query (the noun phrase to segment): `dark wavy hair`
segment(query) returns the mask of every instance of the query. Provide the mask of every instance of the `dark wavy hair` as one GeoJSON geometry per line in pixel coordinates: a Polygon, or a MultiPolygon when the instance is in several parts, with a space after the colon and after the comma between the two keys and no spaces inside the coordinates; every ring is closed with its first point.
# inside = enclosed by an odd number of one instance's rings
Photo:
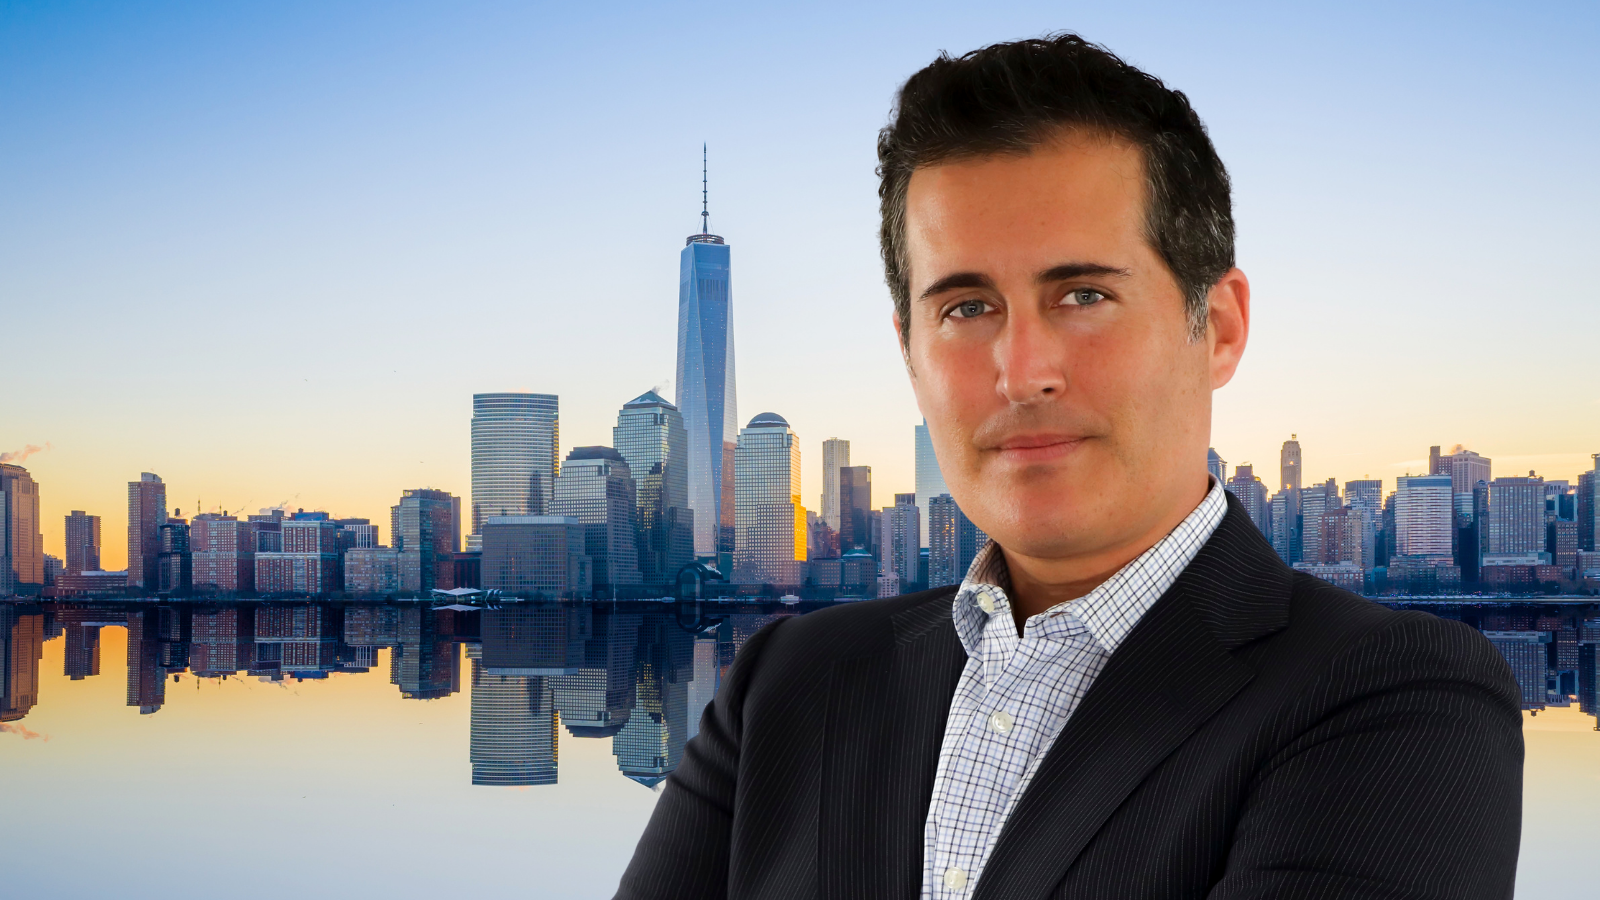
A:
{"type": "Polygon", "coordinates": [[[1228,174],[1187,96],[1076,34],[1063,33],[1043,38],[996,44],[953,58],[945,53],[909,78],[898,93],[889,124],[878,137],[881,253],[903,340],[908,339],[910,293],[905,244],[906,189],[916,168],[963,158],[1010,153],[1026,153],[1065,129],[1087,129],[1128,141],[1142,151],[1146,174],[1146,238],[1170,269],[1183,292],[1192,340],[1205,334],[1208,290],[1234,265],[1234,230],[1228,174]]]}

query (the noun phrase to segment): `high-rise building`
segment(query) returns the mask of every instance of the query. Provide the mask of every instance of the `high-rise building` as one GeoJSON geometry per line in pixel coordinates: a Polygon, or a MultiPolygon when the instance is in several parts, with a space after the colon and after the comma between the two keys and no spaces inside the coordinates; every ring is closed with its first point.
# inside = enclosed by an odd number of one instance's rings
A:
{"type": "Polygon", "coordinates": [[[1319,530],[1320,556],[1311,562],[1324,565],[1352,564],[1365,569],[1372,569],[1371,529],[1363,509],[1352,507],[1341,507],[1328,510],[1322,515],[1319,530]]]}
{"type": "Polygon", "coordinates": [[[453,588],[454,555],[460,548],[460,500],[446,491],[430,489],[409,489],[404,491],[399,503],[391,508],[391,532],[394,549],[399,551],[401,591],[423,593],[436,589],[453,588]]]}
{"type": "Polygon", "coordinates": [[[486,590],[498,590],[517,595],[556,598],[580,598],[589,596],[592,590],[591,562],[585,551],[585,526],[573,516],[511,516],[487,518],[484,523],[481,568],[482,587],[486,590]]]}
{"type": "Polygon", "coordinates": [[[1296,435],[1292,434],[1291,439],[1283,443],[1280,454],[1280,466],[1282,490],[1287,491],[1283,518],[1284,546],[1279,552],[1286,561],[1292,563],[1300,561],[1302,553],[1302,511],[1300,507],[1303,472],[1302,451],[1296,435]]]}
{"type": "Polygon", "coordinates": [[[199,594],[230,594],[254,591],[254,566],[255,544],[252,523],[241,521],[234,515],[203,513],[193,517],[189,534],[192,564],[192,587],[199,594]]]}
{"type": "Polygon", "coordinates": [[[1591,552],[1600,550],[1600,454],[1593,454],[1594,466],[1592,470],[1580,474],[1575,501],[1578,530],[1579,550],[1591,552]]]}
{"type": "Polygon", "coordinates": [[[1253,465],[1246,463],[1237,467],[1232,477],[1225,482],[1224,486],[1226,490],[1237,498],[1251,520],[1262,533],[1270,537],[1271,527],[1271,502],[1268,489],[1253,472],[1253,465]]]}
{"type": "Polygon", "coordinates": [[[324,519],[293,519],[282,522],[279,534],[281,550],[274,552],[257,552],[255,559],[255,584],[258,593],[322,596],[338,591],[342,586],[342,578],[339,570],[338,527],[331,521],[324,519]]]}
{"type": "Polygon", "coordinates": [[[895,505],[881,509],[880,575],[892,575],[898,579],[898,589],[903,592],[917,581],[920,549],[917,542],[920,518],[915,493],[897,493],[895,497],[895,505]]]}
{"type": "Polygon", "coordinates": [[[43,540],[41,530],[39,487],[25,468],[0,462],[0,597],[15,594],[33,594],[42,590],[44,583],[43,540]]]}
{"type": "Polygon", "coordinates": [[[474,393],[471,432],[472,496],[470,549],[475,548],[483,520],[489,516],[546,515],[555,477],[558,471],[559,403],[556,394],[504,393],[474,393]]]}
{"type": "Polygon", "coordinates": [[[702,232],[689,236],[681,253],[676,378],[677,402],[688,435],[688,505],[694,510],[695,554],[704,558],[721,557],[735,550],[734,461],[737,425],[733,315],[730,274],[730,248],[720,236],[709,233],[703,176],[702,232]]]}
{"type": "Polygon", "coordinates": [[[1211,476],[1217,483],[1222,484],[1227,483],[1227,465],[1214,448],[1208,448],[1207,457],[1207,469],[1211,476]]]}
{"type": "Polygon", "coordinates": [[[161,549],[158,555],[158,592],[170,596],[180,596],[188,594],[192,588],[192,555],[189,524],[182,518],[169,516],[160,528],[161,549]]]}
{"type": "Polygon", "coordinates": [[[1545,482],[1531,471],[1527,477],[1516,476],[1496,478],[1489,482],[1488,555],[1500,557],[1532,557],[1545,552],[1546,522],[1545,482]]]}
{"type": "Polygon", "coordinates": [[[1295,507],[1295,503],[1290,498],[1298,496],[1298,492],[1292,492],[1286,487],[1271,495],[1269,520],[1270,530],[1268,537],[1273,548],[1284,562],[1291,562],[1293,558],[1292,549],[1297,535],[1291,519],[1291,512],[1295,507]]]}
{"type": "Polygon", "coordinates": [[[840,526],[838,530],[839,549],[842,555],[853,549],[864,549],[870,551],[875,542],[872,533],[871,466],[847,466],[840,469],[840,526]]]}
{"type": "Polygon", "coordinates": [[[929,546],[926,518],[931,510],[930,503],[932,497],[949,492],[934,450],[925,418],[921,424],[916,426],[914,435],[915,451],[916,503],[922,520],[919,524],[918,547],[929,546]]]}
{"type": "Polygon", "coordinates": [[[1453,493],[1450,475],[1411,476],[1397,477],[1397,488],[1394,496],[1395,552],[1399,556],[1437,560],[1447,563],[1453,563],[1453,493]]]}
{"type": "Polygon", "coordinates": [[[1359,561],[1364,568],[1370,569],[1377,564],[1377,539],[1383,515],[1383,484],[1381,479],[1359,479],[1346,482],[1344,489],[1344,507],[1357,509],[1362,517],[1364,558],[1359,561]]]}
{"type": "Polygon", "coordinates": [[[140,480],[128,483],[128,588],[155,591],[159,583],[158,560],[160,549],[160,525],[166,521],[166,488],[160,477],[151,472],[141,473],[140,480]]]}
{"type": "Polygon", "coordinates": [[[989,543],[989,536],[971,520],[956,506],[957,532],[957,572],[959,579],[965,577],[978,553],[989,543]]]}
{"type": "Polygon", "coordinates": [[[798,439],[782,416],[769,412],[756,415],[739,434],[735,460],[735,487],[736,539],[734,547],[734,582],[750,584],[801,585],[804,581],[804,563],[806,559],[806,512],[801,502],[801,457],[798,439]]]}
{"type": "Polygon", "coordinates": [[[636,486],[628,463],[615,448],[601,446],[575,447],[568,455],[556,482],[551,512],[555,515],[575,518],[584,525],[586,555],[591,559],[594,590],[597,596],[607,596],[620,586],[634,586],[641,583],[636,540],[636,486]]]}
{"type": "Polygon", "coordinates": [[[959,509],[950,494],[941,494],[930,499],[928,517],[929,567],[927,588],[931,588],[960,583],[965,573],[959,566],[959,509]]]}
{"type": "Polygon", "coordinates": [[[1430,447],[1430,474],[1445,474],[1451,476],[1454,508],[1459,519],[1465,520],[1471,516],[1473,486],[1480,481],[1491,481],[1491,460],[1457,444],[1448,455],[1441,455],[1439,445],[1430,447]]]}
{"type": "Polygon", "coordinates": [[[650,585],[674,584],[678,570],[694,560],[693,513],[688,504],[688,452],[687,435],[679,409],[651,390],[622,406],[613,433],[614,446],[626,462],[636,486],[637,553],[642,581],[650,585]]]}
{"type": "Polygon", "coordinates": [[[78,574],[85,571],[100,571],[101,533],[101,518],[75,509],[65,517],[65,560],[64,573],[69,574],[78,574]]]}
{"type": "Polygon", "coordinates": [[[836,533],[840,532],[842,521],[840,499],[840,469],[850,466],[850,441],[837,438],[829,438],[822,443],[823,481],[823,489],[820,506],[820,519],[836,533]]]}
{"type": "Polygon", "coordinates": [[[1324,515],[1338,508],[1341,502],[1335,480],[1331,478],[1324,483],[1301,489],[1302,529],[1302,561],[1317,564],[1323,563],[1324,553],[1322,528],[1324,515]]]}

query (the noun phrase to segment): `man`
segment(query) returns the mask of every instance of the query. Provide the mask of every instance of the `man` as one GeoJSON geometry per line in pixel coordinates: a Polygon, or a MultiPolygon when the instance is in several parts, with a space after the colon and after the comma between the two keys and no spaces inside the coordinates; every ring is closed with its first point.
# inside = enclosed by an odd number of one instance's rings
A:
{"type": "Polygon", "coordinates": [[[1509,897],[1519,843],[1522,750],[1518,693],[1505,663],[1475,630],[1422,613],[1390,611],[1283,566],[1240,507],[1206,472],[1212,393],[1234,375],[1249,334],[1249,282],[1234,265],[1229,179],[1186,97],[1073,34],[942,57],[909,79],[879,143],[884,258],[906,365],[953,499],[993,539],[959,586],[782,619],[748,641],[661,798],[618,892],[626,898],[1509,897]]]}

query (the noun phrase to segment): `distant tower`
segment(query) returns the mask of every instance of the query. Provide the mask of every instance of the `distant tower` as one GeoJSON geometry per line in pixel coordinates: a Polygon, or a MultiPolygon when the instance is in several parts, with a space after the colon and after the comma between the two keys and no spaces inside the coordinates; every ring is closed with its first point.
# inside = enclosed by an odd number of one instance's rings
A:
{"type": "Polygon", "coordinates": [[[871,468],[867,466],[848,466],[840,468],[840,527],[838,533],[841,554],[853,549],[870,550],[875,544],[872,528],[871,468]]]}
{"type": "Polygon", "coordinates": [[[65,574],[72,574],[100,570],[101,532],[101,518],[75,509],[65,517],[65,574]]]}
{"type": "Polygon", "coordinates": [[[798,440],[785,419],[771,412],[757,415],[739,435],[737,451],[736,488],[737,541],[734,556],[734,581],[741,583],[785,585],[802,585],[806,548],[806,513],[801,501],[801,461],[798,440]]]}
{"type": "Polygon", "coordinates": [[[850,466],[850,441],[836,438],[831,438],[822,442],[823,480],[823,492],[821,498],[821,518],[836,533],[841,530],[840,485],[840,469],[850,466]]]}
{"type": "Polygon", "coordinates": [[[949,492],[933,447],[925,418],[915,429],[915,458],[916,504],[919,510],[918,533],[918,547],[928,546],[929,529],[926,521],[930,511],[932,498],[949,492]]]}
{"type": "Polygon", "coordinates": [[[575,447],[567,457],[561,475],[557,478],[552,509],[554,515],[576,517],[584,526],[586,554],[592,559],[593,588],[597,596],[605,596],[619,586],[640,584],[641,580],[637,557],[636,524],[636,486],[628,464],[616,449],[603,446],[575,447]]]}
{"type": "Polygon", "coordinates": [[[128,552],[127,583],[129,588],[156,591],[159,581],[160,526],[166,522],[166,488],[160,477],[152,473],[146,472],[141,474],[140,480],[128,483],[128,552]]]}
{"type": "Polygon", "coordinates": [[[1207,459],[1207,468],[1212,478],[1219,484],[1226,483],[1227,479],[1227,464],[1213,448],[1208,448],[1207,459]]]}
{"type": "Polygon", "coordinates": [[[559,402],[557,395],[526,393],[474,393],[471,429],[472,503],[468,550],[478,549],[484,517],[546,515],[555,477],[558,472],[559,402]]]}
{"type": "Polygon", "coordinates": [[[881,509],[880,526],[881,530],[880,545],[879,574],[897,576],[902,591],[918,580],[919,548],[916,541],[921,512],[916,502],[917,495],[913,493],[896,493],[895,505],[881,509]]]}
{"type": "Polygon", "coordinates": [[[458,498],[444,491],[432,489],[406,489],[396,506],[391,507],[391,539],[399,557],[401,590],[414,594],[455,587],[453,555],[459,549],[460,511],[458,498]]]}
{"type": "Polygon", "coordinates": [[[680,255],[680,283],[676,379],[677,401],[688,435],[688,503],[694,511],[695,552],[698,557],[719,557],[734,552],[733,462],[737,431],[734,342],[730,274],[730,249],[722,237],[709,233],[704,158],[702,232],[689,236],[680,255]]]}
{"type": "Polygon", "coordinates": [[[1302,525],[1301,521],[1302,451],[1296,435],[1292,434],[1290,439],[1281,446],[1280,463],[1282,489],[1286,494],[1284,517],[1281,527],[1286,545],[1279,550],[1286,561],[1292,563],[1300,561],[1301,557],[1302,525]]]}
{"type": "Polygon", "coordinates": [[[622,406],[613,433],[613,444],[627,463],[636,484],[636,518],[639,567],[645,583],[655,585],[673,584],[678,570],[693,560],[693,511],[688,507],[687,436],[679,409],[651,390],[622,406]]]}

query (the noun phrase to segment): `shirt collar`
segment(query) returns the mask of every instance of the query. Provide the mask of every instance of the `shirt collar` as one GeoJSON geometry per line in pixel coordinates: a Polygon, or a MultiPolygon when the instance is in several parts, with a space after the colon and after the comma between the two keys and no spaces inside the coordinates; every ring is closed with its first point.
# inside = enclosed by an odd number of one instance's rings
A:
{"type": "MultiPolygon", "coordinates": [[[[1083,597],[1058,604],[1028,620],[1040,621],[1071,612],[1079,619],[1108,654],[1113,653],[1145,612],[1168,590],[1222,521],[1227,507],[1222,485],[1212,478],[1210,489],[1199,505],[1169,534],[1083,597]]],[[[993,605],[996,615],[1009,615],[1010,573],[999,545],[991,539],[976,555],[955,597],[953,615],[958,634],[969,655],[976,655],[991,614],[982,609],[983,601],[993,605]]]]}

